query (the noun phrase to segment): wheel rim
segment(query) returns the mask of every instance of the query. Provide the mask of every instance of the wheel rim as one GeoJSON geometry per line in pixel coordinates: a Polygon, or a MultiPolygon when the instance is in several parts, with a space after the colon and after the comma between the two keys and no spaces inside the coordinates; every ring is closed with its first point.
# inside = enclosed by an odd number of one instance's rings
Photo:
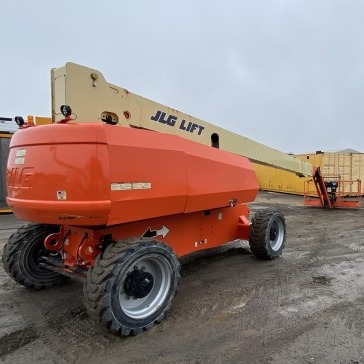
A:
{"type": "Polygon", "coordinates": [[[169,262],[162,256],[154,254],[142,257],[132,262],[125,270],[120,280],[119,301],[121,307],[124,313],[130,317],[136,319],[142,319],[149,316],[157,310],[162,305],[166,298],[171,285],[171,279],[173,271],[169,262]]]}
{"type": "Polygon", "coordinates": [[[284,239],[285,232],[284,229],[284,224],[283,222],[279,217],[272,222],[269,232],[270,246],[273,251],[278,251],[281,247],[283,243],[284,239]]]}

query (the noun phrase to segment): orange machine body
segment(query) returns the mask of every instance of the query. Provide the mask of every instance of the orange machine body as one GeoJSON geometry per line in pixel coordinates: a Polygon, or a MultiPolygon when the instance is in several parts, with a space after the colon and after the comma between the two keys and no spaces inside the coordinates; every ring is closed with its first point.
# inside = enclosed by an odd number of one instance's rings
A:
{"type": "Polygon", "coordinates": [[[249,223],[247,219],[249,212],[245,204],[254,200],[258,191],[258,182],[252,166],[247,158],[210,147],[172,135],[145,130],[94,123],[65,123],[26,128],[16,132],[11,142],[7,169],[8,205],[20,219],[41,223],[54,224],[62,226],[59,234],[54,237],[57,243],[49,244],[48,248],[69,250],[65,260],[68,266],[76,265],[81,259],[87,264],[92,264],[102,237],[111,236],[113,240],[131,237],[154,237],[170,244],[179,256],[242,237],[247,239],[249,223]],[[66,234],[71,244],[64,246],[66,234]]]}

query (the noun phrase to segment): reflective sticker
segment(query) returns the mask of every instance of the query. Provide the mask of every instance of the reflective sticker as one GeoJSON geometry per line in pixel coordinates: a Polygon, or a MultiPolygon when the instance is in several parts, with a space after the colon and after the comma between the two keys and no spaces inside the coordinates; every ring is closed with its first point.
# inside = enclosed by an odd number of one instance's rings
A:
{"type": "Polygon", "coordinates": [[[17,150],[16,153],[16,157],[24,157],[26,154],[26,149],[19,149],[21,150],[17,150]]]}
{"type": "Polygon", "coordinates": [[[128,182],[126,183],[111,183],[111,191],[115,191],[130,190],[132,189],[132,183],[128,182]]]}
{"type": "Polygon", "coordinates": [[[15,163],[16,165],[20,165],[25,163],[25,158],[23,157],[19,157],[15,158],[15,163]]]}
{"type": "Polygon", "coordinates": [[[132,188],[135,189],[151,189],[151,183],[149,182],[133,182],[132,184],[132,188]]]}
{"type": "Polygon", "coordinates": [[[111,191],[115,191],[132,190],[138,190],[151,189],[151,183],[149,182],[124,182],[122,183],[111,183],[111,191]]]}
{"type": "Polygon", "coordinates": [[[57,199],[60,200],[67,200],[67,196],[66,191],[57,191],[57,199]]]}

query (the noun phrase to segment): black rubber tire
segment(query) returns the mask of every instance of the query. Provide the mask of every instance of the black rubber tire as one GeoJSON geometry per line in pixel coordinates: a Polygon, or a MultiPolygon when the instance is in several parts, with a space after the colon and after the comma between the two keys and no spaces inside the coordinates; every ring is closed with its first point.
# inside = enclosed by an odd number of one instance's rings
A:
{"type": "Polygon", "coordinates": [[[284,215],[278,210],[274,209],[258,210],[254,215],[250,229],[250,237],[249,242],[251,251],[257,258],[269,260],[275,259],[281,255],[285,245],[286,237],[286,224],[284,215]]]}
{"type": "Polygon", "coordinates": [[[180,265],[175,254],[169,246],[158,241],[146,239],[127,239],[107,246],[104,252],[98,255],[93,266],[88,272],[87,279],[84,283],[84,291],[85,305],[91,315],[96,316],[110,332],[123,336],[136,335],[158,323],[164,318],[166,312],[170,309],[173,299],[177,293],[180,280],[180,265]],[[140,271],[140,264],[147,265],[141,269],[146,272],[154,272],[153,284],[150,292],[142,298],[129,297],[125,292],[126,281],[134,270],[140,271]],[[130,299],[135,308],[126,307],[126,299],[130,299]],[[164,291],[158,287],[159,282],[167,282],[163,287],[164,291]],[[160,270],[163,279],[154,280],[160,270]],[[142,314],[146,309],[147,313],[142,314]]]}
{"type": "Polygon", "coordinates": [[[47,252],[44,246],[44,239],[51,234],[59,231],[59,226],[38,224],[29,224],[21,227],[13,234],[10,237],[4,248],[2,258],[4,269],[15,281],[26,287],[38,290],[64,284],[69,279],[60,274],[39,266],[38,257],[40,252],[45,253],[47,252]]]}

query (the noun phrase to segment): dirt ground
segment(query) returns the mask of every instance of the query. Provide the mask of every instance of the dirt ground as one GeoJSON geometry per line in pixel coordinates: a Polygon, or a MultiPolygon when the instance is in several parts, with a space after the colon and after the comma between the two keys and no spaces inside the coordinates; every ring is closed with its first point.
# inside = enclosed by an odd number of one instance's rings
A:
{"type": "MultiPolygon", "coordinates": [[[[0,362],[13,363],[223,363],[364,363],[364,209],[334,211],[302,206],[302,197],[266,193],[260,193],[255,203],[250,205],[252,211],[269,206],[277,206],[286,216],[288,235],[284,256],[274,261],[259,261],[252,256],[246,243],[237,243],[185,259],[182,266],[182,280],[179,293],[165,319],[150,330],[135,337],[122,338],[109,334],[89,318],[83,306],[82,285],[78,282],[72,282],[62,287],[41,291],[28,290],[12,281],[0,265],[0,362]]],[[[22,224],[11,215],[2,215],[0,219],[0,252],[13,230],[22,224]]]]}

